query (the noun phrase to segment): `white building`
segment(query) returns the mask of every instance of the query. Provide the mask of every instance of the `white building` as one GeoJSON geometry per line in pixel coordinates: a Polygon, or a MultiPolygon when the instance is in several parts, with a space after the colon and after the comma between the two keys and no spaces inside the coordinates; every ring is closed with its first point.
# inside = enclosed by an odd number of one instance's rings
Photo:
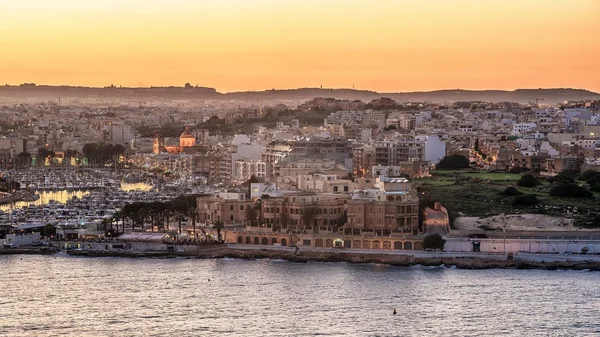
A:
{"type": "Polygon", "coordinates": [[[515,135],[521,135],[519,134],[527,133],[531,131],[537,127],[537,123],[516,123],[513,125],[512,134],[515,135]]]}
{"type": "Polygon", "coordinates": [[[111,143],[116,144],[127,145],[131,144],[135,137],[133,127],[119,124],[111,123],[109,127],[109,131],[110,139],[111,143]]]}
{"type": "Polygon", "coordinates": [[[238,181],[246,181],[253,176],[257,178],[265,178],[267,172],[266,163],[259,160],[246,159],[244,160],[237,160],[233,162],[232,176],[233,180],[238,181]]]}
{"type": "Polygon", "coordinates": [[[440,137],[436,135],[419,135],[415,136],[415,140],[424,142],[424,147],[423,160],[428,161],[432,164],[438,164],[446,155],[446,143],[440,139],[440,137]]]}

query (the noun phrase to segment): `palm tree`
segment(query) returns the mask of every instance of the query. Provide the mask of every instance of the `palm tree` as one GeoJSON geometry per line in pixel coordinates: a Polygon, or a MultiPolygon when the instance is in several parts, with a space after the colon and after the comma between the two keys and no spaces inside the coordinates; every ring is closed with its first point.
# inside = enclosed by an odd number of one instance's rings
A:
{"type": "MultiPolygon", "coordinates": [[[[175,215],[178,222],[178,234],[181,235],[181,231],[182,222],[185,218],[184,214],[177,212],[176,215],[175,215]]],[[[178,239],[179,241],[179,237],[178,235],[178,239]]]]}
{"type": "Polygon", "coordinates": [[[191,216],[192,223],[193,229],[194,243],[197,239],[196,230],[196,207],[193,207],[189,208],[189,213],[191,216]]]}
{"type": "Polygon", "coordinates": [[[213,227],[216,229],[217,229],[217,237],[218,243],[220,243],[222,242],[221,233],[221,229],[225,227],[224,226],[223,222],[219,221],[218,221],[214,223],[213,227]]]}
{"type": "Polygon", "coordinates": [[[170,229],[169,226],[170,218],[173,212],[171,208],[170,207],[166,207],[163,213],[166,226],[162,226],[166,229],[167,233],[170,229]]]}

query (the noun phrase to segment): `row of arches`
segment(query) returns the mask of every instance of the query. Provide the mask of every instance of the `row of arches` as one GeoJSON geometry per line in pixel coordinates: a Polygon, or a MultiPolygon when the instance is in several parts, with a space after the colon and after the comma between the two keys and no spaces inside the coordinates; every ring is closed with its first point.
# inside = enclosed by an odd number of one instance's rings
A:
{"type": "MultiPolygon", "coordinates": [[[[391,241],[387,240],[383,241],[377,240],[351,240],[347,239],[342,242],[337,242],[332,239],[324,239],[318,238],[314,240],[314,247],[323,247],[330,248],[336,246],[348,248],[361,249],[372,249],[395,250],[423,250],[423,246],[422,242],[404,241],[391,241]]],[[[275,237],[270,238],[266,237],[237,236],[237,243],[240,244],[270,245],[279,244],[282,246],[287,246],[287,240],[283,238],[279,240],[275,237]]],[[[304,240],[304,245],[311,245],[311,240],[304,240]]]]}
{"type": "Polygon", "coordinates": [[[246,236],[245,238],[241,236],[238,236],[237,241],[238,244],[243,244],[243,243],[247,244],[264,245],[271,245],[279,243],[282,246],[287,246],[287,240],[284,238],[279,241],[281,242],[278,242],[277,238],[274,237],[270,239],[266,237],[258,238],[260,237],[254,237],[246,236]]]}

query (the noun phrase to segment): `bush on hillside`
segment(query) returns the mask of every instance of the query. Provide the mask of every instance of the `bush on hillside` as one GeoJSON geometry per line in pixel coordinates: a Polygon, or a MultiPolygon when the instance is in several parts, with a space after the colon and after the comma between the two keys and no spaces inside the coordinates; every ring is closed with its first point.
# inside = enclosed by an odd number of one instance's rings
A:
{"type": "Polygon", "coordinates": [[[514,198],[512,202],[512,206],[522,206],[526,207],[538,205],[536,204],[540,203],[540,202],[535,195],[519,195],[514,198]]]}
{"type": "Polygon", "coordinates": [[[552,183],[556,183],[560,184],[563,183],[567,184],[576,182],[574,180],[574,179],[566,175],[563,175],[562,173],[554,177],[552,177],[551,181],[552,183]]]}
{"type": "Polygon", "coordinates": [[[500,195],[507,196],[513,196],[522,195],[523,193],[519,191],[514,187],[510,186],[511,187],[508,187],[500,193],[500,195]]]}
{"type": "Polygon", "coordinates": [[[458,169],[469,168],[470,164],[469,160],[465,157],[460,155],[450,155],[452,156],[447,156],[442,159],[436,166],[436,169],[458,169]]]}
{"type": "Polygon", "coordinates": [[[596,192],[600,192],[600,183],[595,183],[595,184],[590,186],[590,191],[596,192]]]}
{"type": "Polygon", "coordinates": [[[591,186],[597,183],[600,183],[600,175],[595,175],[597,176],[593,176],[585,181],[585,182],[591,186]]]}
{"type": "Polygon", "coordinates": [[[574,180],[578,178],[580,174],[580,171],[578,170],[564,170],[559,173],[559,174],[565,176],[567,176],[573,179],[574,180]]]}
{"type": "Polygon", "coordinates": [[[575,183],[567,183],[565,184],[558,184],[552,187],[549,191],[550,196],[569,198],[591,198],[593,195],[588,189],[575,183]]]}
{"type": "Polygon", "coordinates": [[[587,181],[588,180],[592,178],[600,175],[600,172],[596,171],[586,170],[588,171],[583,171],[579,176],[579,180],[587,181]]]}
{"type": "Polygon", "coordinates": [[[540,184],[540,183],[537,178],[530,174],[526,174],[521,177],[517,183],[518,186],[525,187],[534,187],[540,184]]]}

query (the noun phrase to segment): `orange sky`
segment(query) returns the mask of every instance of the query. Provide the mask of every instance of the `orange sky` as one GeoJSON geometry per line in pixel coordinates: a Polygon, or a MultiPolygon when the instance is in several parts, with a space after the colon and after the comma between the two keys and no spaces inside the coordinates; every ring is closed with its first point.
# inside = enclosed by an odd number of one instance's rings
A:
{"type": "Polygon", "coordinates": [[[167,0],[0,0],[0,83],[18,84],[24,82],[100,86],[113,84],[126,86],[181,85],[187,82],[226,91],[305,87],[352,87],[382,91],[409,91],[453,88],[476,89],[503,89],[549,87],[574,87],[600,91],[600,0],[167,0]]]}

